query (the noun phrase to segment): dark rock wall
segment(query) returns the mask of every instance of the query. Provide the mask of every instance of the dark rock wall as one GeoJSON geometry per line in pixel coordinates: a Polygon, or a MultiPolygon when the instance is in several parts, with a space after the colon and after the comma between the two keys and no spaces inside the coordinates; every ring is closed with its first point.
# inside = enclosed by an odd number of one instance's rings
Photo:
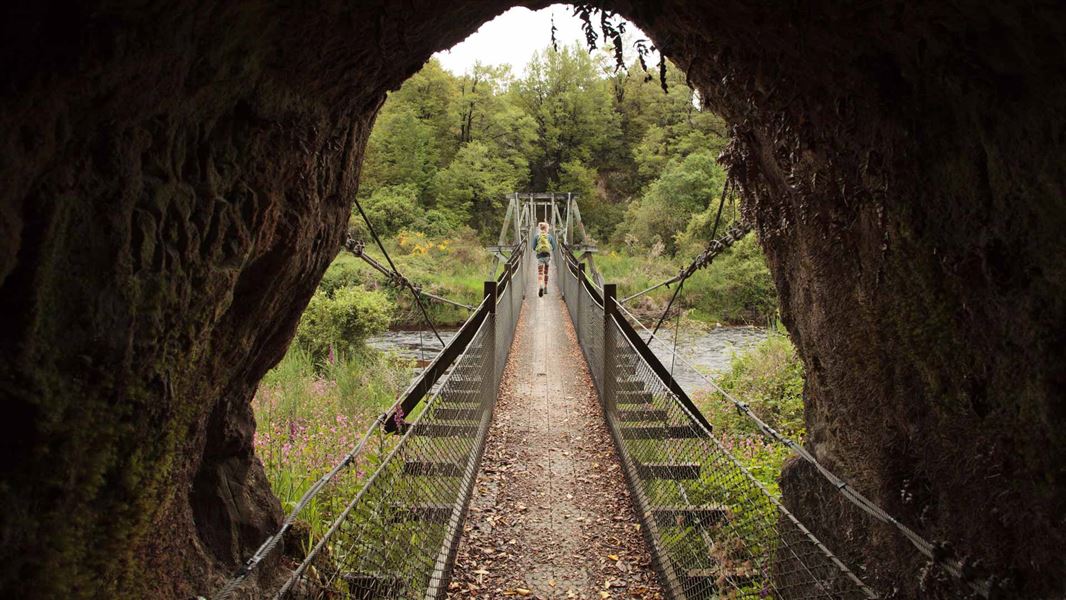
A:
{"type": "Polygon", "coordinates": [[[434,2],[162,2],[11,3],[0,8],[0,182],[0,378],[2,463],[0,470],[0,595],[7,597],[175,597],[207,594],[274,530],[283,516],[251,447],[254,424],[249,404],[258,380],[284,353],[303,308],[342,241],[368,130],[387,89],[398,87],[437,48],[452,46],[504,8],[502,3],[481,2],[433,16],[434,2]]]}
{"type": "MultiPolygon", "coordinates": [[[[661,42],[734,126],[735,143],[728,159],[745,190],[780,293],[783,317],[807,366],[808,445],[820,459],[933,542],[948,542],[958,558],[981,558],[1012,597],[1058,597],[1066,593],[1064,502],[1066,334],[1066,207],[1063,203],[1066,92],[1063,5],[994,6],[977,2],[909,3],[824,2],[692,4],[678,16],[634,8],[631,16],[662,37],[661,42]]],[[[791,465],[782,481],[787,503],[823,537],[886,589],[906,597],[951,597],[950,587],[939,584],[907,542],[842,504],[805,465],[791,465]]]]}
{"type": "MultiPolygon", "coordinates": [[[[257,546],[282,515],[252,452],[249,401],[260,376],[282,356],[301,312],[342,237],[366,136],[385,91],[397,86],[435,50],[453,45],[511,2],[338,1],[262,2],[34,4],[4,6],[0,44],[0,379],[2,463],[0,467],[0,591],[13,597],[182,597],[205,593],[257,546]]],[[[783,314],[807,364],[810,444],[819,457],[920,532],[982,557],[1029,595],[1051,595],[1064,578],[1063,463],[1064,310],[1063,13],[1053,5],[1017,8],[964,1],[924,7],[901,3],[691,1],[641,2],[611,3],[651,34],[736,128],[731,167],[744,187],[781,291],[783,314]]],[[[916,598],[920,563],[901,540],[843,507],[799,466],[783,478],[787,501],[827,540],[887,587],[916,598]]]]}

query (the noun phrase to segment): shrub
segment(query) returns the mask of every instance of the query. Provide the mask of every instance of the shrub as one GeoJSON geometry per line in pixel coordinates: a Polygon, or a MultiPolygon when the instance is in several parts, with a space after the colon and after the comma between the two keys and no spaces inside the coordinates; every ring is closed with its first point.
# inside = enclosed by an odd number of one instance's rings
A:
{"type": "Polygon", "coordinates": [[[384,186],[375,190],[372,194],[362,205],[376,232],[381,236],[387,236],[411,225],[415,222],[417,214],[421,211],[418,205],[418,188],[410,183],[400,185],[384,186]]]}
{"type": "Polygon", "coordinates": [[[316,292],[304,313],[297,331],[297,343],[309,353],[313,360],[321,363],[330,353],[331,347],[337,352],[348,354],[361,350],[367,337],[387,329],[391,319],[391,303],[385,293],[378,291],[370,291],[360,287],[338,287],[331,295],[321,290],[316,292]]]}
{"type": "MultiPolygon", "coordinates": [[[[733,397],[748,404],[756,415],[769,425],[795,441],[801,442],[805,434],[802,393],[804,382],[804,369],[791,342],[785,333],[773,332],[769,338],[748,351],[734,356],[730,371],[718,380],[718,384],[733,397]]],[[[725,449],[738,459],[742,465],[774,495],[780,496],[778,480],[784,462],[793,455],[790,448],[762,434],[750,419],[737,411],[732,403],[716,391],[696,397],[699,407],[715,428],[715,432],[725,449]]]]}
{"type": "Polygon", "coordinates": [[[764,323],[775,314],[777,306],[776,289],[763,254],[754,234],[749,234],[735,244],[730,250],[716,258],[709,267],[694,276],[685,284],[686,304],[705,314],[696,316],[704,320],[737,323],[764,323]]]}
{"type": "Polygon", "coordinates": [[[661,241],[672,256],[676,252],[675,235],[682,231],[695,214],[702,212],[710,206],[717,207],[724,183],[725,173],[709,152],[696,152],[680,160],[671,162],[661,177],[650,184],[641,199],[632,203],[626,212],[626,231],[645,245],[651,245],[657,239],[661,241]]]}
{"type": "Polygon", "coordinates": [[[349,287],[356,287],[373,280],[373,276],[377,273],[359,259],[343,251],[331,264],[323,276],[318,288],[318,292],[323,293],[331,298],[338,289],[349,287]]]}
{"type": "MultiPolygon", "coordinates": [[[[733,359],[730,371],[719,380],[719,385],[734,397],[749,404],[753,412],[768,424],[784,434],[795,439],[804,435],[803,402],[804,369],[792,343],[786,335],[774,332],[771,336],[747,352],[737,355],[733,359]]],[[[713,393],[704,402],[709,417],[719,430],[732,434],[758,434],[758,430],[748,418],[738,414],[730,402],[719,394],[713,393]]]]}

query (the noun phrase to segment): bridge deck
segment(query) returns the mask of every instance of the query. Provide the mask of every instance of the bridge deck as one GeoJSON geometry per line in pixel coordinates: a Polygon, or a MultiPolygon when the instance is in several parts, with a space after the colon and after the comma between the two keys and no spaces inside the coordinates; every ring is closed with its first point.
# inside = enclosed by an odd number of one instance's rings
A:
{"type": "Polygon", "coordinates": [[[600,598],[603,591],[614,597],[661,597],[657,581],[587,367],[558,288],[552,280],[550,293],[542,299],[532,293],[527,294],[507,365],[485,453],[460,546],[449,597],[501,597],[502,593],[547,598],[600,598]]]}

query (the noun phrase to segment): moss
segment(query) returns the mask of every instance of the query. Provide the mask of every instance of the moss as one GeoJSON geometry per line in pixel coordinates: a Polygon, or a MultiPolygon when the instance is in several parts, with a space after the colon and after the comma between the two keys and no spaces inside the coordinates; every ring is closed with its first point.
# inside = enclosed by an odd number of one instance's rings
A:
{"type": "MultiPolygon", "coordinates": [[[[425,1],[366,19],[365,8],[337,0],[310,12],[292,3],[244,4],[221,11],[162,9],[148,14],[109,6],[10,15],[4,62],[0,139],[4,154],[0,248],[0,389],[6,413],[0,431],[5,450],[0,591],[11,597],[201,595],[276,523],[279,508],[269,500],[252,453],[247,406],[255,383],[283,354],[299,316],[341,240],[370,122],[383,97],[437,50],[451,46],[510,3],[475,2],[456,12],[425,1]],[[238,486],[232,504],[213,493],[219,480],[238,486]],[[230,474],[229,463],[255,476],[230,474]]],[[[723,159],[747,196],[798,351],[810,369],[806,397],[812,447],[856,484],[930,536],[975,551],[1018,595],[1063,596],[1064,494],[1056,482],[1066,449],[1059,396],[1065,376],[1062,180],[1062,114],[1047,108],[1063,97],[1062,17],[1058,7],[1018,7],[967,0],[935,4],[883,4],[856,11],[844,3],[777,4],[697,0],[658,2],[618,0],[611,5],[641,25],[729,122],[734,138],[723,159]],[[920,488],[919,501],[904,501],[907,486],[920,488]]],[[[907,546],[821,495],[813,475],[796,468],[784,498],[833,549],[868,566],[868,576],[911,597],[935,597],[915,575],[922,566],[907,546]]]]}

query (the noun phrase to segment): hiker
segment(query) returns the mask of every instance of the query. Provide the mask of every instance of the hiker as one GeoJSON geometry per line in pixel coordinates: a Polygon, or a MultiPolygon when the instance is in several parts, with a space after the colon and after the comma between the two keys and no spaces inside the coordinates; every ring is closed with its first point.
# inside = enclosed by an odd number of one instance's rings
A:
{"type": "Polygon", "coordinates": [[[533,241],[533,250],[535,251],[538,264],[538,277],[539,291],[538,296],[541,297],[547,293],[548,273],[549,265],[552,253],[556,247],[556,241],[553,235],[549,233],[549,226],[547,222],[540,222],[538,225],[538,232],[533,241]]]}

